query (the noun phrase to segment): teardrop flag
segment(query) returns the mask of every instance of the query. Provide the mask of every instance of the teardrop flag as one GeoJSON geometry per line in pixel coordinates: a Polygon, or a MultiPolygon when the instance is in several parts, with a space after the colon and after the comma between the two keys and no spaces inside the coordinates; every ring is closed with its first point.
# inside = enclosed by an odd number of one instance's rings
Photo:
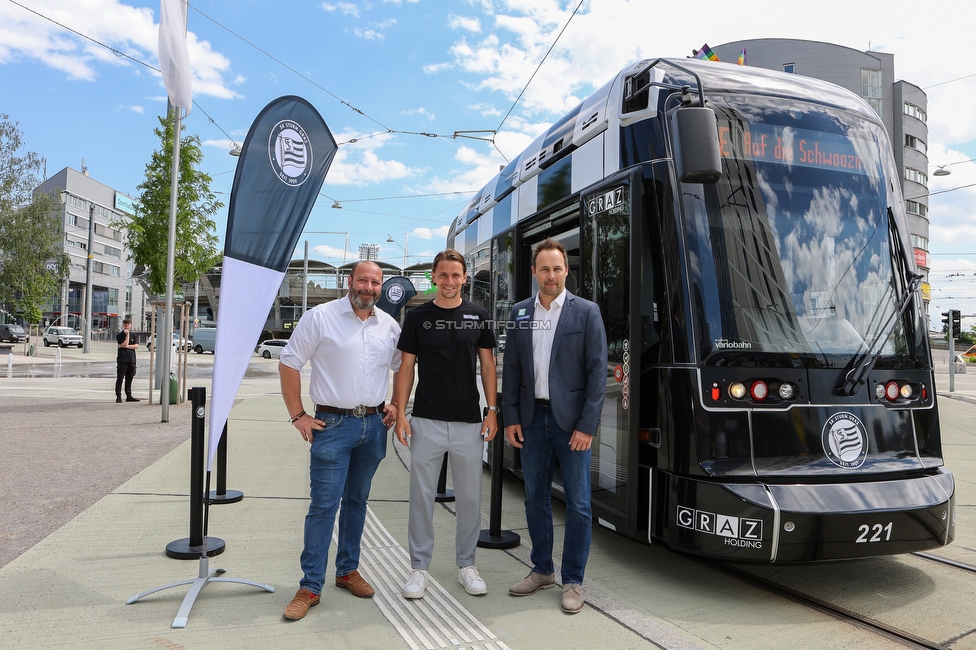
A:
{"type": "Polygon", "coordinates": [[[311,104],[298,96],[286,96],[274,100],[260,112],[251,127],[243,145],[235,176],[229,205],[218,309],[208,444],[208,472],[212,465],[224,426],[271,307],[284,278],[287,267],[337,150],[337,145],[327,125],[311,104]]]}

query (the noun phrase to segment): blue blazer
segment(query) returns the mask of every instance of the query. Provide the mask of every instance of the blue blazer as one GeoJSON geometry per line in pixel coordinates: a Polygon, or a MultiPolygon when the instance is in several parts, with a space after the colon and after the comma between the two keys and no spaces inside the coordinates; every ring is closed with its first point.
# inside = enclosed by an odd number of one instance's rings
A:
{"type": "MultiPolygon", "coordinates": [[[[565,300],[554,335],[549,370],[550,403],[556,422],[561,429],[571,433],[576,430],[596,436],[605,397],[608,372],[607,342],[603,320],[597,305],[567,292],[565,300]]],[[[519,424],[524,428],[532,423],[535,407],[535,372],[532,353],[532,322],[536,295],[513,306],[506,338],[503,368],[503,417],[505,426],[519,424]]]]}

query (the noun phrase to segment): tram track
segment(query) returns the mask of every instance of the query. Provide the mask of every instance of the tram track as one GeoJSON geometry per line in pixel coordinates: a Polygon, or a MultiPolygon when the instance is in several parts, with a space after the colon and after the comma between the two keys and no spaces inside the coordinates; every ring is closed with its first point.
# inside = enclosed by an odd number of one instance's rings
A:
{"type": "MultiPolygon", "coordinates": [[[[951,650],[951,646],[920,637],[907,631],[865,616],[847,608],[783,585],[772,580],[758,576],[728,564],[704,558],[695,558],[702,564],[727,575],[738,579],[752,586],[756,587],[860,628],[909,648],[922,648],[932,650],[951,650]]],[[[920,558],[975,572],[975,567],[923,553],[912,553],[920,558]]]]}
{"type": "Polygon", "coordinates": [[[936,555],[924,552],[916,552],[910,554],[916,557],[940,564],[946,566],[957,568],[969,572],[976,573],[976,566],[953,560],[936,555]]]}

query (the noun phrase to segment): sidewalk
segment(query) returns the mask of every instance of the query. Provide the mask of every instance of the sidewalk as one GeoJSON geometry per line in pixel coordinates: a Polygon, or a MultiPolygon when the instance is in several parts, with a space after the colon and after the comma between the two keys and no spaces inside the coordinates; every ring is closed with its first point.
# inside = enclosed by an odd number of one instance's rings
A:
{"type": "MultiPolygon", "coordinates": [[[[155,593],[129,606],[126,599],[158,586],[197,577],[200,562],[172,560],[163,553],[168,543],[188,536],[189,429],[187,425],[184,442],[0,569],[0,636],[5,647],[28,648],[77,647],[118,648],[199,647],[244,648],[286,647],[415,648],[429,647],[552,648],[554,629],[561,639],[586,639],[587,647],[621,648],[646,646],[647,640],[590,605],[576,616],[566,616],[559,608],[560,589],[548,590],[528,599],[512,599],[506,589],[528,573],[525,546],[509,551],[479,549],[477,564],[490,589],[484,597],[469,597],[456,581],[453,513],[442,507],[435,508],[436,547],[430,576],[436,581],[422,601],[406,602],[398,592],[406,575],[406,529],[409,476],[392,443],[373,483],[370,506],[374,514],[364,538],[363,570],[378,592],[373,600],[361,600],[332,585],[334,548],[322,601],[303,621],[285,622],[280,615],[298,587],[303,520],[308,507],[308,447],[287,423],[275,375],[263,371],[277,363],[256,359],[240,389],[228,426],[229,453],[228,488],[244,491],[243,502],[210,508],[209,534],[226,542],[226,552],[210,560],[210,569],[226,568],[224,576],[271,584],[275,593],[233,583],[209,583],[196,601],[184,630],[170,627],[188,589],[187,585],[155,593]]],[[[114,397],[110,380],[69,376],[0,381],[0,398],[59,394],[58,407],[89,437],[113,423],[92,421],[93,405],[114,397]]],[[[515,480],[510,483],[503,526],[525,535],[523,514],[515,480]]],[[[657,634],[668,648],[697,647],[658,619],[645,634],[657,634]]],[[[159,405],[111,403],[112,407],[157,417],[159,405]]],[[[65,358],[64,363],[106,364],[108,351],[92,352],[89,359],[65,358]]],[[[482,512],[489,511],[488,477],[486,472],[482,512]]],[[[190,410],[186,404],[170,407],[174,417],[190,410]]],[[[60,424],[56,435],[69,435],[71,429],[60,424]]],[[[145,398],[145,380],[136,396],[145,398]]],[[[586,596],[601,597],[597,586],[586,596]]]]}

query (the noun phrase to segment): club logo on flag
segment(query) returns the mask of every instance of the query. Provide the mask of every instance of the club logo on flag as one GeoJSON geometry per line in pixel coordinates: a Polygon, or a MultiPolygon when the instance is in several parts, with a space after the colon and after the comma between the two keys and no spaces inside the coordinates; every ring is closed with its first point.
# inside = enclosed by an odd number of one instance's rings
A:
{"type": "Polygon", "coordinates": [[[309,139],[304,129],[296,122],[289,120],[280,121],[271,129],[268,148],[271,164],[277,177],[284,183],[290,186],[298,186],[304,183],[308,177],[312,166],[312,154],[309,139]]]}
{"type": "Polygon", "coordinates": [[[403,300],[404,296],[404,291],[402,287],[398,284],[391,284],[387,291],[387,298],[391,303],[396,304],[403,300]]]}

